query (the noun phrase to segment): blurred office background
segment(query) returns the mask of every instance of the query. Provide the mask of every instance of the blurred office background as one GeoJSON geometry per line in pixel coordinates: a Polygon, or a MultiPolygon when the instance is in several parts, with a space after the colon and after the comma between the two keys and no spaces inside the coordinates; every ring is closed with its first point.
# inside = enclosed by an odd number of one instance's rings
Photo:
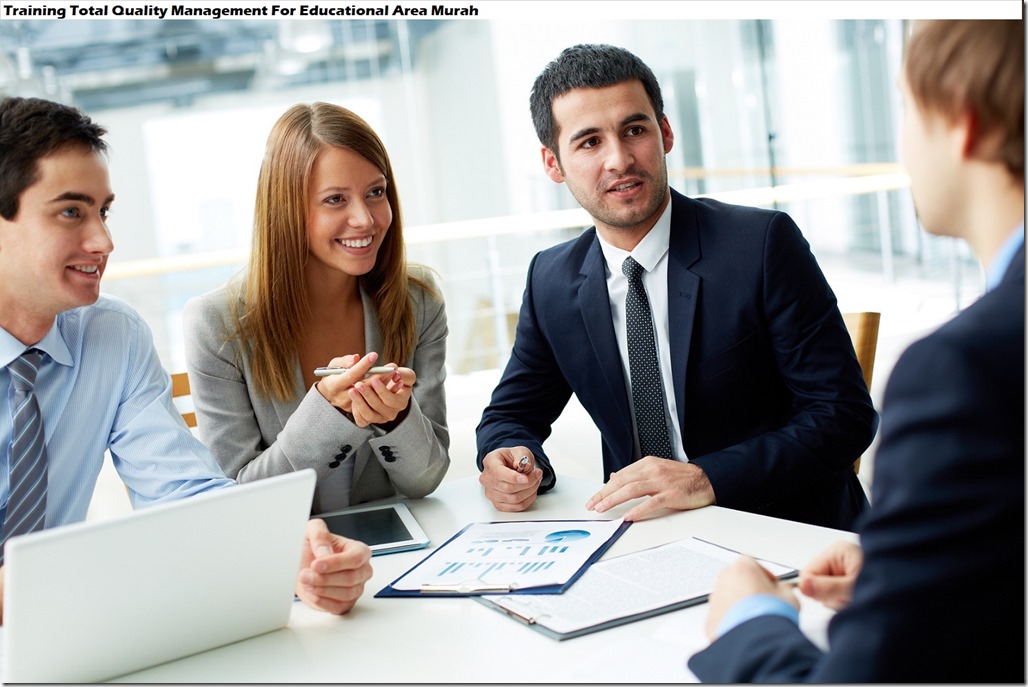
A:
{"type": "MultiPolygon", "coordinates": [[[[474,427],[509,353],[528,262],[536,251],[574,236],[591,223],[566,190],[545,177],[527,107],[533,78],[562,48],[578,42],[606,42],[628,47],[652,67],[663,87],[666,111],[677,139],[668,159],[671,185],[685,193],[787,210],[802,228],[845,311],[874,310],[883,313],[872,395],[877,407],[891,366],[901,349],[976,298],[984,288],[980,267],[962,243],[928,236],[920,231],[899,160],[900,101],[896,85],[906,28],[903,20],[835,20],[795,17],[781,20],[569,21],[239,20],[11,20],[0,21],[0,94],[47,97],[80,107],[109,128],[112,181],[117,198],[110,222],[116,244],[103,289],[128,301],[149,321],[166,368],[183,371],[181,309],[185,301],[225,282],[242,268],[248,253],[255,182],[268,132],[275,119],[293,103],[323,100],[344,105],[365,117],[384,139],[396,170],[410,259],[438,270],[449,314],[448,391],[453,442],[451,477],[474,474],[474,427]]],[[[558,469],[600,479],[599,440],[585,413],[573,405],[550,441],[558,469]]],[[[874,456],[866,456],[860,473],[868,484],[874,456]]]]}

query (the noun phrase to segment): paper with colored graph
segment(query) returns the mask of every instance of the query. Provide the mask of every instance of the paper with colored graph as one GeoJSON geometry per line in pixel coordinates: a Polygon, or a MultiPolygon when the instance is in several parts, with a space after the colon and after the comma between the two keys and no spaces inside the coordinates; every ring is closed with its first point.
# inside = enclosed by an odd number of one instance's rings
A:
{"type": "Polygon", "coordinates": [[[461,594],[515,592],[519,590],[557,587],[556,592],[575,579],[587,565],[606,549],[628,524],[618,520],[520,521],[473,523],[466,527],[391,585],[392,590],[423,593],[448,592],[461,594]]]}

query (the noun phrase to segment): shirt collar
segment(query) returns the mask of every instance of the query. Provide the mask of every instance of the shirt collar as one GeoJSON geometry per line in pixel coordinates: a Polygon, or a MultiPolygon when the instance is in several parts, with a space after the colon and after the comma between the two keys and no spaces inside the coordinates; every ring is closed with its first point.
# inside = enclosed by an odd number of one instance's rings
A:
{"type": "Polygon", "coordinates": [[[1024,244],[1024,224],[1022,221],[1002,245],[998,251],[987,274],[987,290],[991,290],[998,285],[1009,268],[1014,257],[1018,251],[1024,244]]]}
{"type": "Polygon", "coordinates": [[[616,247],[603,240],[597,232],[597,237],[608,268],[613,274],[622,274],[622,262],[630,255],[648,272],[652,270],[666,253],[669,246],[672,202],[668,202],[666,207],[652,228],[640,241],[631,252],[616,247]]]}
{"type": "Polygon", "coordinates": [[[59,363],[68,366],[73,364],[72,355],[59,327],[59,323],[63,316],[63,312],[55,321],[55,323],[39,342],[28,347],[0,326],[0,367],[6,367],[29,348],[36,348],[46,353],[50,358],[59,363]]]}

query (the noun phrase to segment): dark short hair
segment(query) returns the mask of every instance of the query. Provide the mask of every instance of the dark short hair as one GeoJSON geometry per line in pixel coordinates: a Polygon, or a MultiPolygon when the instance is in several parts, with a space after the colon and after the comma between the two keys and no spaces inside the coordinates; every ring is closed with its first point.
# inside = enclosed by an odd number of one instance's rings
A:
{"type": "Polygon", "coordinates": [[[552,114],[552,104],[554,99],[574,89],[583,88],[601,88],[636,79],[641,82],[653,107],[658,120],[664,118],[663,101],[659,85],[651,69],[634,54],[622,48],[604,44],[580,44],[564,49],[558,57],[549,63],[535,80],[530,97],[530,110],[539,141],[556,155],[558,151],[558,130],[552,114]]]}
{"type": "Polygon", "coordinates": [[[916,22],[905,56],[904,71],[913,98],[922,110],[934,111],[952,120],[969,110],[975,113],[980,135],[999,134],[1002,142],[996,151],[996,161],[1002,162],[1010,174],[1020,179],[1024,178],[1025,128],[1025,32],[1023,20],[931,20],[916,22]]]}
{"type": "Polygon", "coordinates": [[[95,152],[106,153],[108,146],[102,137],[107,131],[75,108],[39,98],[6,97],[0,100],[0,216],[12,221],[18,212],[20,194],[38,180],[38,160],[67,146],[82,145],[95,152]]]}

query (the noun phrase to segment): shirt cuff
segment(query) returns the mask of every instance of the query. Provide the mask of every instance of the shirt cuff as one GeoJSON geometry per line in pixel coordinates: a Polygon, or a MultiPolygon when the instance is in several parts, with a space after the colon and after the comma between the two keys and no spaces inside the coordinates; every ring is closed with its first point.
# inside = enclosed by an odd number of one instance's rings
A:
{"type": "Polygon", "coordinates": [[[787,618],[798,625],[799,619],[799,614],[797,609],[779,597],[769,594],[756,594],[744,598],[734,604],[725,614],[717,629],[717,636],[721,637],[735,627],[753,618],[768,615],[775,615],[787,618]]]}

